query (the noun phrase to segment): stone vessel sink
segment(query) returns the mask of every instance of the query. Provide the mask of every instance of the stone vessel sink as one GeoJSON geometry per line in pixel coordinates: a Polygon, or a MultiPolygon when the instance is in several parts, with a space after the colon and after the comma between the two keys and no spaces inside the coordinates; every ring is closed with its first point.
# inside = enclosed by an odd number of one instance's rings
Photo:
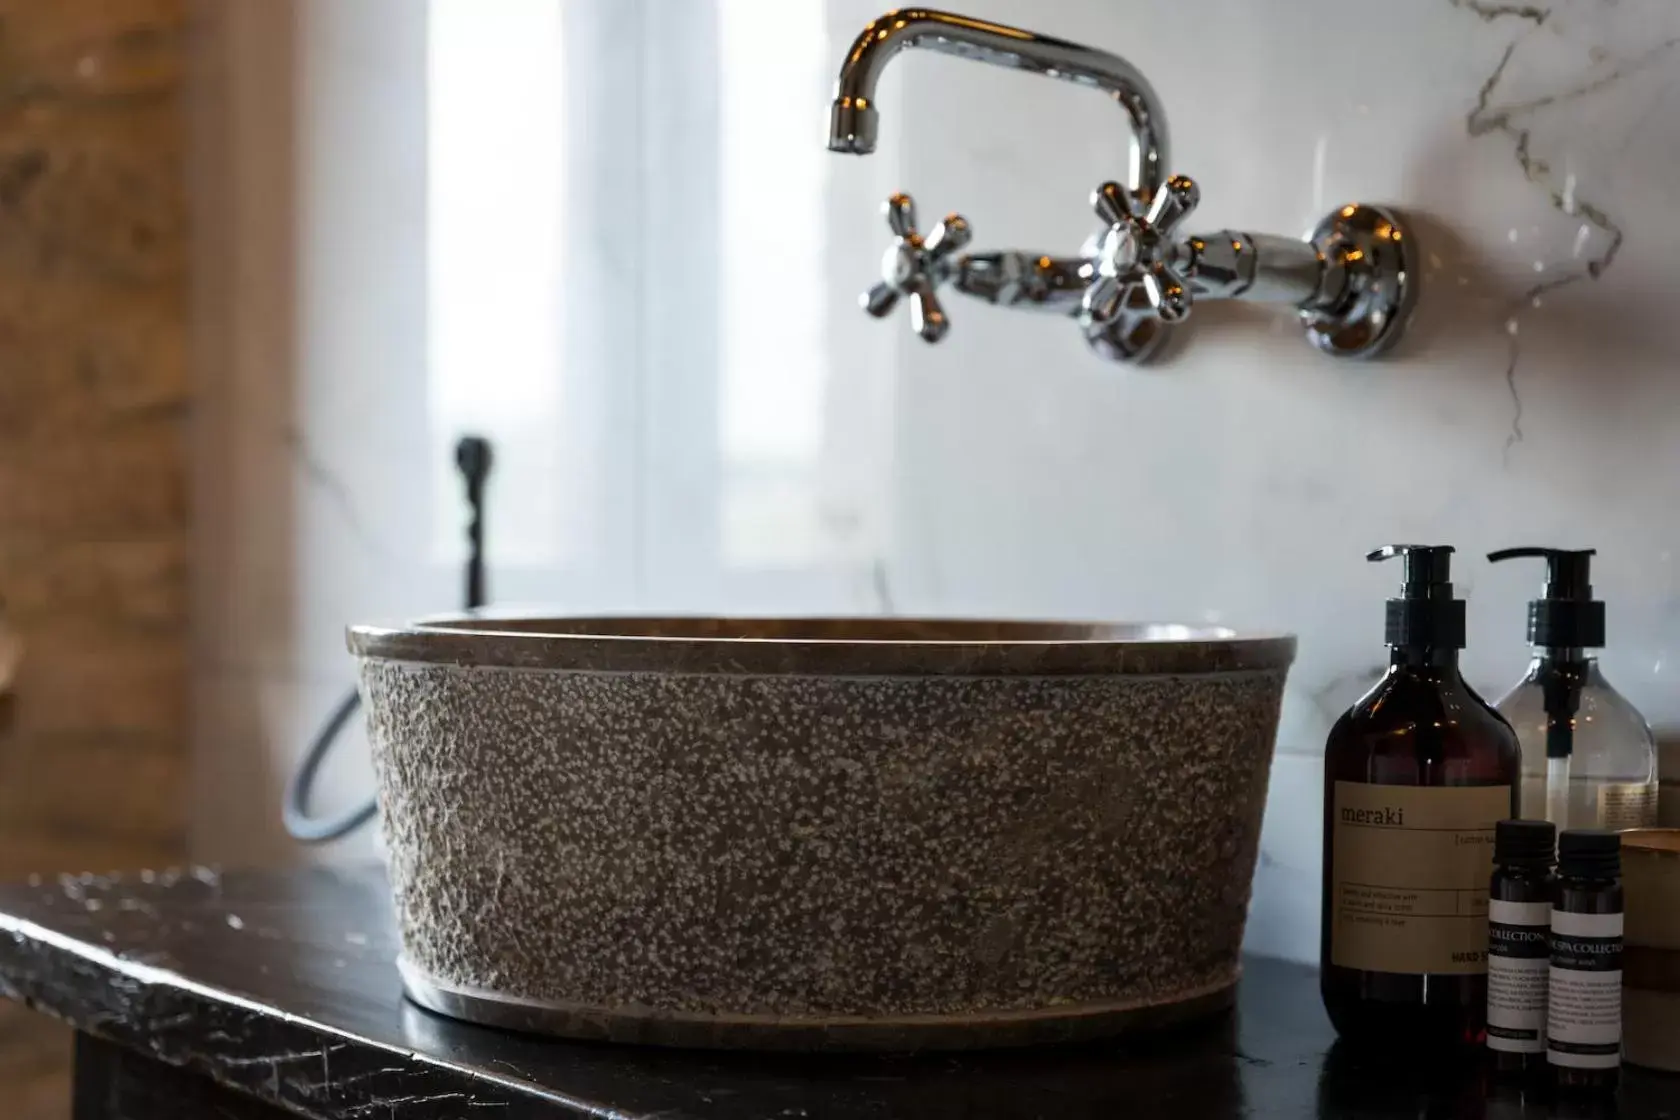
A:
{"type": "Polygon", "coordinates": [[[428,1009],[473,1021],[568,1036],[687,1046],[794,1049],[915,1049],[1024,1044],[1099,1036],[1216,1012],[1232,1000],[1282,694],[1295,640],[1179,626],[871,619],[501,618],[474,616],[351,631],[369,718],[409,996],[428,1009]]]}

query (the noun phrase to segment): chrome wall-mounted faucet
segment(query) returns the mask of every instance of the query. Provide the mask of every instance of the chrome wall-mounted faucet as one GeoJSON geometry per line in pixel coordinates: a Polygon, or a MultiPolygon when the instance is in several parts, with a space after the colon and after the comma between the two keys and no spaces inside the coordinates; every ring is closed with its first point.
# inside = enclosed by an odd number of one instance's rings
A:
{"type": "Polygon", "coordinates": [[[882,318],[907,299],[913,328],[930,343],[942,339],[950,325],[936,292],[945,285],[998,305],[1057,312],[1075,317],[1091,347],[1113,360],[1146,361],[1201,299],[1244,299],[1294,305],[1312,344],[1333,355],[1363,357],[1384,351],[1399,338],[1415,301],[1418,278],[1415,238],[1398,215],[1380,206],[1350,203],[1324,218],[1304,240],[1230,230],[1198,236],[1178,230],[1199,201],[1199,189],[1191,179],[1170,174],[1168,123],[1157,94],[1138,70],[1120,57],[1076,43],[932,9],[904,9],[886,14],[863,28],[841,67],[831,111],[829,150],[862,155],[875,151],[879,116],[874,89],[889,60],[905,48],[923,48],[1100,89],[1117,101],[1131,128],[1127,183],[1105,182],[1092,192],[1091,203],[1104,226],[1076,257],[1017,251],[963,253],[973,234],[966,220],[952,213],[923,236],[909,195],[895,193],[884,207],[894,239],[883,260],[882,279],[860,300],[868,313],[882,318]]]}

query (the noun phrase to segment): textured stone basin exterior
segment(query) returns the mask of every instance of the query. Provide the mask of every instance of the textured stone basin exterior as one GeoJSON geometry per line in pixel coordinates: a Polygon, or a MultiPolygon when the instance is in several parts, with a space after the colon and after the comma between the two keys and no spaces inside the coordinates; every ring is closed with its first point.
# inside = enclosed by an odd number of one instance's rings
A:
{"type": "Polygon", "coordinates": [[[352,630],[369,718],[410,995],[428,1008],[469,1019],[566,1035],[678,1045],[876,1049],[998,1045],[1090,1037],[1223,1008],[1232,995],[1292,637],[1246,637],[1185,627],[879,620],[473,619],[352,630]]]}

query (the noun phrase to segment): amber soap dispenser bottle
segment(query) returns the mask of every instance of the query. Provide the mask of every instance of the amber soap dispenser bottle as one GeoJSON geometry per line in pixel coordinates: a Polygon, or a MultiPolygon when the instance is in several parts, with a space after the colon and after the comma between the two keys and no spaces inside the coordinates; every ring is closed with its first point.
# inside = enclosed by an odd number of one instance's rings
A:
{"type": "Polygon", "coordinates": [[[1387,601],[1386,640],[1391,649],[1390,669],[1374,688],[1341,716],[1328,737],[1325,764],[1320,993],[1337,1033],[1351,1042],[1404,1048],[1474,1046],[1484,1037],[1488,895],[1496,821],[1517,816],[1520,750],[1516,735],[1502,717],[1468,686],[1459,672],[1458,655],[1465,642],[1465,604],[1452,593],[1449,546],[1392,545],[1370,553],[1369,561],[1400,559],[1404,570],[1400,595],[1387,601]]]}

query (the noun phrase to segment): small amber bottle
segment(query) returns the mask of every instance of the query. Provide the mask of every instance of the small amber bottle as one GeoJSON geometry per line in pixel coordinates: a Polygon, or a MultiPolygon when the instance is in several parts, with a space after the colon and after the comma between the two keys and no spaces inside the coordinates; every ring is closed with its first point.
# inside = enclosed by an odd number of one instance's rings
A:
{"type": "Polygon", "coordinates": [[[1566,830],[1559,835],[1558,864],[1551,914],[1549,997],[1547,1019],[1547,1057],[1559,1090],[1614,1091],[1619,1078],[1622,1002],[1623,890],[1620,878],[1620,834],[1599,830],[1566,830]]]}
{"type": "Polygon", "coordinates": [[[1321,994],[1333,1026],[1351,1043],[1416,1049],[1478,1045],[1482,1042],[1487,996],[1488,895],[1496,821],[1516,816],[1520,752],[1513,729],[1461,678],[1457,653],[1464,646],[1465,612],[1450,583],[1450,546],[1395,545],[1371,553],[1368,560],[1403,559],[1402,594],[1387,603],[1386,637],[1392,653],[1389,670],[1377,685],[1339,719],[1328,738],[1325,763],[1321,994]]]}
{"type": "Polygon", "coordinates": [[[1546,1070],[1545,1016],[1547,1008],[1556,830],[1548,821],[1510,819],[1497,823],[1495,838],[1495,870],[1490,883],[1487,1042],[1494,1070],[1502,1076],[1518,1080],[1535,1079],[1546,1070]]]}

